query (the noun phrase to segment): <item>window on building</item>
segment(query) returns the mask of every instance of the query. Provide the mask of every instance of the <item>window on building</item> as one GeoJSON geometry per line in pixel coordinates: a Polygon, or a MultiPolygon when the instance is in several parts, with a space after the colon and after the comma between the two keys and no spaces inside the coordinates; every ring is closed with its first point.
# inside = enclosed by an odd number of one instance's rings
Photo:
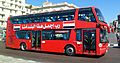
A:
{"type": "Polygon", "coordinates": [[[3,11],[4,11],[3,7],[2,10],[3,11]]]}
{"type": "Polygon", "coordinates": [[[22,6],[22,11],[24,9],[22,6]]]}
{"type": "Polygon", "coordinates": [[[2,8],[0,8],[0,13],[2,10],[2,8]]]}
{"type": "Polygon", "coordinates": [[[5,22],[1,21],[1,25],[3,25],[3,23],[5,22]]]}
{"type": "Polygon", "coordinates": [[[22,11],[22,16],[25,12],[22,11]]]}
{"type": "Polygon", "coordinates": [[[15,0],[15,2],[18,2],[18,0],[15,0]]]}
{"type": "Polygon", "coordinates": [[[6,15],[2,15],[2,18],[6,17],[4,16],[6,15]]]}
{"type": "Polygon", "coordinates": [[[15,8],[19,7],[17,6],[19,5],[15,5],[15,8]]]}
{"type": "Polygon", "coordinates": [[[12,10],[10,10],[10,13],[12,13],[12,10]]]}
{"type": "Polygon", "coordinates": [[[13,5],[11,2],[10,6],[12,7],[13,5]]]}
{"type": "Polygon", "coordinates": [[[15,15],[17,12],[18,11],[15,11],[15,15]]]}
{"type": "Polygon", "coordinates": [[[23,7],[19,6],[19,10],[20,9],[23,7]]]}
{"type": "Polygon", "coordinates": [[[18,2],[21,3],[21,1],[18,2]]]}
{"type": "Polygon", "coordinates": [[[2,18],[2,15],[0,15],[0,18],[2,18]]]}
{"type": "Polygon", "coordinates": [[[3,0],[2,3],[3,7],[5,4],[5,2],[3,0]]]}

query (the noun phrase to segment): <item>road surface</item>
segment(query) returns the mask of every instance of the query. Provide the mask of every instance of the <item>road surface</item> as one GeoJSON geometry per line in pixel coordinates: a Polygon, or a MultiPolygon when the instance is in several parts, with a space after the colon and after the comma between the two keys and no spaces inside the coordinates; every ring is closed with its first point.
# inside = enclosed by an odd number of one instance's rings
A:
{"type": "MultiPolygon", "coordinates": [[[[25,61],[27,62],[25,63],[30,63],[29,61],[33,62],[34,63],[120,63],[120,48],[110,48],[108,52],[109,53],[107,53],[103,56],[99,58],[96,58],[84,56],[78,55],[80,56],[67,56],[63,54],[51,53],[38,52],[28,51],[23,51],[11,49],[6,49],[4,43],[2,42],[0,42],[0,58],[3,57],[12,57],[12,59],[13,57],[14,63],[18,63],[18,62],[14,62],[16,61],[19,61],[21,59],[25,61]],[[18,60],[15,59],[17,58],[18,60]]],[[[12,60],[7,60],[5,61],[5,58],[3,58],[5,62],[4,63],[11,63],[10,61],[12,60]]],[[[20,63],[24,63],[23,62],[19,62],[20,63]]],[[[2,61],[1,58],[0,61],[2,61]]]]}

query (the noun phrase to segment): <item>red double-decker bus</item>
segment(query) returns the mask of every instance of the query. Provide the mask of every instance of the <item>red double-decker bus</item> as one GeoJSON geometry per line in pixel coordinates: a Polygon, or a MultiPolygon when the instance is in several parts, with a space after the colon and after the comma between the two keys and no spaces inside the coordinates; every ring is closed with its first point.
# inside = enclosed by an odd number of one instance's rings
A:
{"type": "Polygon", "coordinates": [[[9,17],[7,22],[6,41],[6,47],[18,49],[25,50],[31,50],[40,51],[51,52],[64,53],[68,55],[82,54],[91,55],[97,55],[99,56],[105,54],[108,49],[108,42],[107,35],[109,31],[109,28],[102,15],[99,9],[94,7],[85,7],[87,8],[82,8],[66,10],[50,12],[41,13],[25,15],[17,16],[13,16],[9,17]]]}

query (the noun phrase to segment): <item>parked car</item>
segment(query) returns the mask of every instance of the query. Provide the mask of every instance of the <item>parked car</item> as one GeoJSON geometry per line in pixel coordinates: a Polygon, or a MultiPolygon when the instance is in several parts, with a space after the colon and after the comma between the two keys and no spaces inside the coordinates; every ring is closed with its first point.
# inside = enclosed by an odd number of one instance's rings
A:
{"type": "Polygon", "coordinates": [[[118,44],[119,47],[120,45],[120,34],[117,33],[116,35],[118,44]]]}

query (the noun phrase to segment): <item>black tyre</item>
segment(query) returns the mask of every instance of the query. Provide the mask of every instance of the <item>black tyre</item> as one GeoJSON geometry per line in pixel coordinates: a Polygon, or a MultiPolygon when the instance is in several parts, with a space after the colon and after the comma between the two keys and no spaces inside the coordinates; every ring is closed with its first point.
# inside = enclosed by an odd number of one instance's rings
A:
{"type": "Polygon", "coordinates": [[[118,46],[120,46],[120,42],[119,41],[118,46]]]}
{"type": "Polygon", "coordinates": [[[66,46],[65,50],[65,54],[69,56],[71,56],[75,55],[75,50],[73,46],[66,46]]]}
{"type": "Polygon", "coordinates": [[[20,48],[23,52],[24,51],[26,50],[26,44],[25,43],[21,43],[20,48]]]}

